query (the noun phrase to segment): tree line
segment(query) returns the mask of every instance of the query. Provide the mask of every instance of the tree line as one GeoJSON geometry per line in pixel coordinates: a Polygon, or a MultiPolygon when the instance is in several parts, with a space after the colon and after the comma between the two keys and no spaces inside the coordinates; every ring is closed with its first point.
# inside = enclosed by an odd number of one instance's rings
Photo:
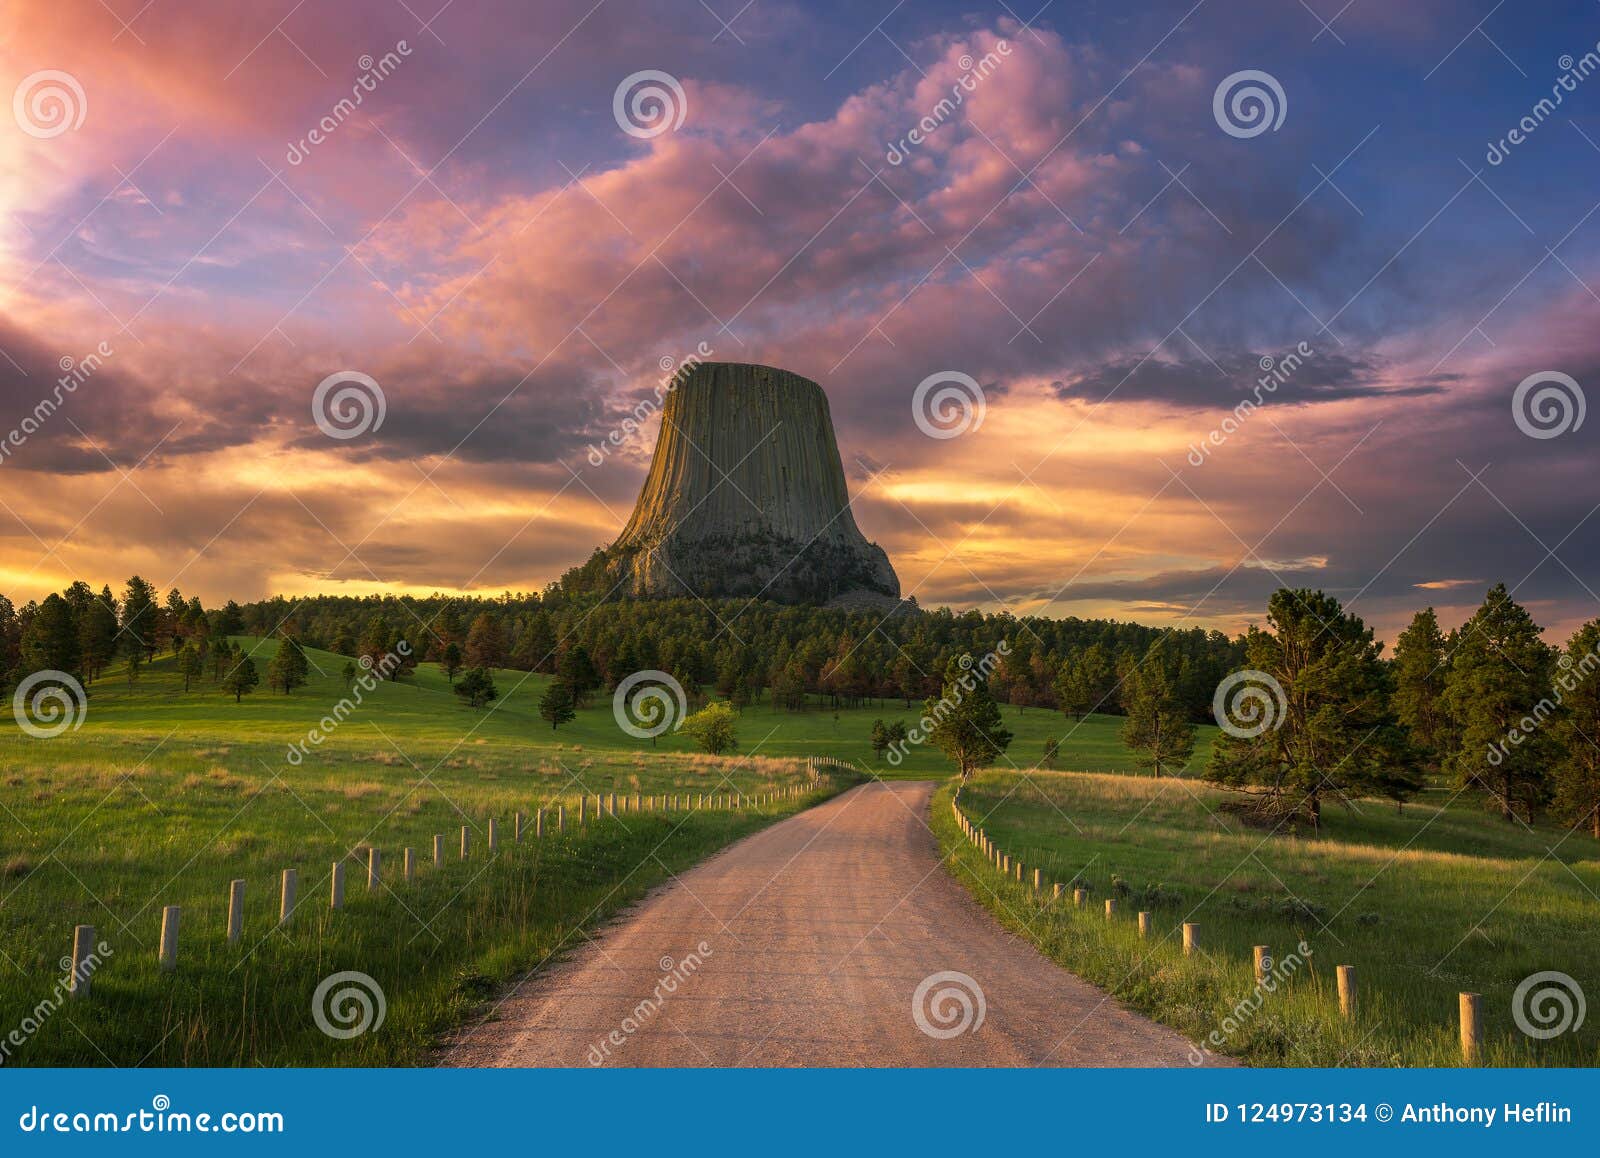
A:
{"type": "MultiPolygon", "coordinates": [[[[1111,620],[1055,619],[945,610],[895,615],[740,600],[603,601],[570,596],[559,587],[496,598],[314,596],[208,608],[174,589],[164,596],[136,575],[117,594],[80,582],[18,610],[0,595],[0,675],[8,689],[31,672],[56,669],[88,683],[120,659],[130,682],[164,649],[173,652],[186,688],[205,675],[238,699],[261,682],[253,661],[228,642],[229,635],[275,636],[283,640],[266,673],[268,688],[287,693],[306,682],[306,646],[358,658],[390,679],[403,679],[420,662],[437,663],[467,702],[480,708],[497,697],[491,672],[507,668],[555,675],[539,713],[558,728],[598,692],[643,669],[665,670],[694,698],[718,698],[734,708],[765,701],[792,711],[920,701],[925,712],[947,700],[962,657],[993,656],[976,697],[985,717],[978,729],[1003,732],[984,705],[1055,709],[1074,721],[1092,712],[1122,714],[1124,741],[1156,776],[1182,769],[1193,756],[1196,723],[1211,722],[1220,687],[1240,671],[1271,677],[1267,687],[1239,686],[1244,727],[1226,728],[1213,746],[1205,777],[1239,792],[1255,813],[1319,822],[1323,802],[1382,796],[1403,804],[1432,779],[1481,796],[1506,819],[1529,821],[1543,810],[1600,835],[1600,659],[1600,618],[1585,624],[1562,646],[1548,645],[1530,613],[1497,584],[1465,624],[1445,632],[1431,607],[1417,613],[1388,658],[1364,622],[1323,591],[1283,588],[1269,599],[1265,623],[1231,639],[1216,631],[1159,629],[1111,620]],[[1270,726],[1251,727],[1251,711],[1271,714],[1270,726]]],[[[960,766],[1005,750],[966,736],[960,766]]],[[[899,740],[886,726],[872,738],[880,754],[899,740]]]]}

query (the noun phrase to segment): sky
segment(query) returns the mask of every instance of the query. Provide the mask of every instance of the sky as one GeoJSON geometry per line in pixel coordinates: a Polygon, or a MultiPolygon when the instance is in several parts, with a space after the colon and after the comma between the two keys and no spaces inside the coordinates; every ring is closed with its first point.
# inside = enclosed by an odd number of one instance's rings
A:
{"type": "Polygon", "coordinates": [[[1327,589],[1389,639],[1424,605],[1457,624],[1502,580],[1558,642],[1600,611],[1600,418],[1582,422],[1584,393],[1600,376],[1600,3],[1478,0],[1208,0],[1137,4],[598,0],[250,0],[7,0],[0,21],[0,220],[0,590],[19,605],[80,578],[117,585],[132,572],[213,603],[275,594],[535,590],[617,535],[641,486],[659,420],[594,453],[687,357],[779,365],[817,380],[828,393],[859,522],[921,604],[1242,630],[1282,584],[1327,589]]]}

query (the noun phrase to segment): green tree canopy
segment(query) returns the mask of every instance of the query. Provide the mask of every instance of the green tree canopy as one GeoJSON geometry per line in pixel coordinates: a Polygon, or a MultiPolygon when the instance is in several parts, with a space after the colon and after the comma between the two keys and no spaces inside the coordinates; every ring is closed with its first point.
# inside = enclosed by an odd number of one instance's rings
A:
{"type": "Polygon", "coordinates": [[[1378,795],[1404,801],[1422,786],[1415,753],[1391,711],[1387,673],[1371,629],[1323,591],[1287,588],[1276,591],[1269,600],[1266,631],[1252,628],[1246,640],[1246,671],[1228,677],[1217,691],[1224,734],[1214,744],[1206,779],[1253,794],[1263,812],[1281,820],[1302,814],[1320,826],[1322,801],[1378,795]]]}

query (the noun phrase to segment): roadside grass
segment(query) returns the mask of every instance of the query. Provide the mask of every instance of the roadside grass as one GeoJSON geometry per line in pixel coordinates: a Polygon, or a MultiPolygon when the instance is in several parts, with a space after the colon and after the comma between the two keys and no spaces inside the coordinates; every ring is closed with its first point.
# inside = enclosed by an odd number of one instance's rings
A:
{"type": "Polygon", "coordinates": [[[6,1065],[362,1065],[426,1063],[433,1044],[515,976],[550,959],[644,892],[730,843],[827,795],[834,787],[812,788],[803,763],[761,755],[719,758],[679,751],[595,750],[569,739],[530,744],[530,720],[469,710],[425,671],[414,686],[385,685],[297,766],[285,757],[289,747],[345,693],[341,657],[312,653],[324,673],[288,697],[259,690],[237,705],[208,682],[185,695],[167,656],[146,671],[131,691],[117,672],[94,685],[83,728],[46,740],[9,730],[0,740],[0,1043],[18,1029],[23,1043],[0,1045],[6,1065]],[[388,1011],[381,1028],[346,1041],[324,1035],[312,1017],[312,996],[320,980],[346,969],[368,973],[384,991],[388,1011]],[[43,1009],[62,978],[75,924],[92,924],[112,952],[93,976],[91,998],[43,1009]],[[591,795],[611,792],[680,797],[677,811],[630,812],[596,823],[591,795]],[[181,905],[178,969],[163,975],[156,963],[162,907],[181,905]],[[798,791],[757,809],[681,808],[704,795],[791,790],[798,791]],[[228,884],[246,880],[244,935],[236,946],[226,942],[228,884]],[[299,904],[287,926],[277,926],[280,872],[292,866],[299,874],[299,904]],[[345,908],[329,910],[331,865],[345,864],[345,908]],[[366,892],[366,848],[381,849],[381,887],[366,892]],[[417,877],[401,880],[401,851],[415,849],[417,877]],[[432,865],[433,834],[444,835],[445,864],[432,865]],[[579,794],[590,795],[587,825],[575,824],[579,794]],[[514,843],[513,814],[529,817],[523,843],[514,843]],[[499,850],[487,851],[487,821],[498,821],[499,850]],[[534,839],[532,815],[546,808],[544,838],[534,839]],[[568,828],[556,833],[554,809],[565,805],[568,828]],[[460,860],[461,827],[470,830],[470,856],[460,860]]]}
{"type": "Polygon", "coordinates": [[[1326,809],[1323,835],[1278,836],[1246,825],[1220,808],[1227,794],[1192,782],[1111,775],[990,770],[974,776],[960,798],[964,813],[1025,868],[1025,882],[1004,878],[961,834],[951,811],[953,783],[935,794],[931,818],[954,874],[1003,924],[1029,939],[1054,960],[1209,1049],[1264,1066],[1450,1066],[1463,1064],[1458,1041],[1458,992],[1481,993],[1485,1065],[1600,1065],[1600,1018],[1587,1017],[1580,1028],[1540,1041],[1518,1030],[1511,1005],[1518,983],[1541,970],[1563,971],[1590,997],[1600,995],[1600,852],[1587,835],[1507,824],[1483,812],[1477,801],[1436,789],[1398,812],[1393,804],[1361,800],[1356,810],[1326,809]],[[1280,965],[1296,952],[1304,961],[1269,994],[1257,991],[1251,958],[1254,945],[1266,945],[1280,965]],[[1339,1014],[1334,966],[1355,965],[1360,1009],[1352,1022],[1339,1014]],[[1185,921],[1199,923],[1201,953],[1184,956],[1180,930],[1185,921]],[[1141,940],[1135,922],[1138,910],[1152,912],[1152,935],[1141,940]],[[1091,890],[1085,909],[1072,905],[1073,883],[1091,890]],[[1043,869],[1043,890],[1031,888],[1034,867],[1043,869]],[[1115,897],[1117,914],[1106,919],[1105,898],[1115,897]],[[1050,900],[1055,881],[1064,885],[1062,900],[1050,900]]]}

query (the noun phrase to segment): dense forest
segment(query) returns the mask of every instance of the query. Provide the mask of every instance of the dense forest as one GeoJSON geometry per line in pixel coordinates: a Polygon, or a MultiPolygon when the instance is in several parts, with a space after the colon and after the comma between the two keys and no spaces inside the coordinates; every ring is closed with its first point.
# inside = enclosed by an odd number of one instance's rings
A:
{"type": "MultiPolygon", "coordinates": [[[[265,675],[269,690],[287,693],[306,681],[305,646],[351,656],[382,678],[402,680],[420,663],[438,664],[476,708],[495,698],[489,671],[506,667],[557,676],[546,716],[556,725],[594,692],[648,668],[669,673],[692,698],[794,711],[887,704],[950,712],[954,678],[973,665],[984,673],[980,702],[1056,710],[1072,719],[1095,711],[1126,715],[1123,739],[1155,776],[1186,767],[1195,748],[1195,723],[1222,724],[1205,776],[1240,793],[1266,818],[1303,817],[1317,825],[1323,803],[1383,795],[1402,803],[1432,781],[1475,792],[1510,822],[1529,822],[1544,809],[1600,836],[1600,678],[1600,619],[1584,625],[1563,648],[1549,645],[1529,613],[1499,584],[1466,624],[1444,632],[1431,608],[1417,614],[1388,657],[1362,620],[1321,591],[1282,589],[1271,597],[1263,624],[1234,639],[1216,631],[1160,629],[1110,620],[1050,619],[944,609],[891,614],[738,600],[601,600],[562,589],[492,598],[315,596],[212,607],[134,576],[116,593],[81,582],[19,609],[0,595],[0,682],[6,695],[49,673],[92,682],[119,660],[130,684],[159,653],[173,653],[186,687],[208,680],[237,700],[257,687],[261,676],[229,636],[284,639],[265,675]]],[[[990,760],[1004,750],[1000,724],[984,722],[975,752],[990,760]]]]}

